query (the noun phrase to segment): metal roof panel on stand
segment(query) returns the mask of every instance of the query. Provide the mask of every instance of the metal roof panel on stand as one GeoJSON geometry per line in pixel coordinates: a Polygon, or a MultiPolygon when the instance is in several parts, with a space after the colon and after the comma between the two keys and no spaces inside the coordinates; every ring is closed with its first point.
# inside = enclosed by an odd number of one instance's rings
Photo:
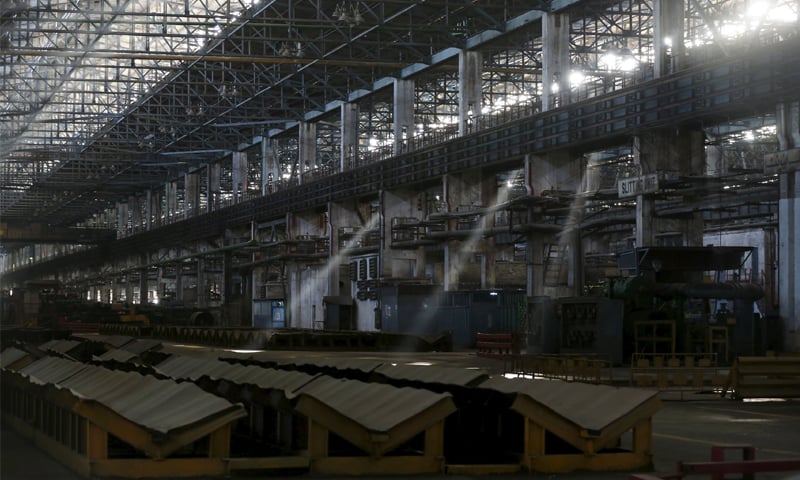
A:
{"type": "Polygon", "coordinates": [[[652,417],[661,407],[658,392],[635,389],[546,380],[512,379],[494,377],[477,387],[515,396],[511,409],[522,415],[526,433],[523,466],[531,470],[551,473],[578,470],[627,470],[646,467],[651,464],[652,417]],[[555,449],[547,434],[551,434],[575,448],[579,452],[555,449]],[[630,450],[620,449],[622,434],[632,431],[632,444],[630,450]]]}
{"type": "MultiPolygon", "coordinates": [[[[74,445],[72,449],[58,449],[59,459],[88,476],[146,477],[173,476],[178,472],[225,472],[229,448],[231,422],[247,414],[241,406],[205,392],[193,384],[158,379],[136,373],[113,371],[60,358],[48,357],[35,362],[21,371],[3,377],[4,388],[17,389],[20,394],[9,398],[36,397],[44,403],[33,415],[45,415],[44,410],[65,409],[69,415],[77,415],[74,421],[63,423],[62,428],[81,428],[83,433],[69,432],[67,438],[87,445],[74,445]],[[144,453],[153,460],[109,457],[108,440],[109,433],[130,447],[144,453]],[[184,458],[168,458],[174,453],[208,436],[208,452],[200,457],[184,458]]],[[[21,430],[40,428],[44,420],[12,418],[13,427],[21,430]]],[[[55,440],[49,435],[61,435],[60,431],[45,431],[35,439],[49,449],[55,440]]],[[[22,410],[11,408],[11,413],[22,410]]]]}
{"type": "Polygon", "coordinates": [[[308,441],[312,472],[324,474],[342,474],[349,475],[386,472],[413,474],[441,472],[443,468],[444,419],[456,410],[450,394],[443,394],[412,388],[398,388],[387,385],[320,377],[295,392],[296,410],[309,418],[308,441]],[[329,432],[345,440],[363,452],[363,456],[340,456],[331,451],[332,442],[329,432]],[[416,438],[420,438],[423,445],[410,449],[401,447],[416,438]]]}

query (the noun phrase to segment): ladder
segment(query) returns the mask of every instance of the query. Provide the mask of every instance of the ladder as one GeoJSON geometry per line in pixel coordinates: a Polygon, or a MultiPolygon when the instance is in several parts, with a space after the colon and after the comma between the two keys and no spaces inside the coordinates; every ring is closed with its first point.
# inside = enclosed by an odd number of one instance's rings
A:
{"type": "Polygon", "coordinates": [[[565,246],[558,243],[550,243],[545,246],[546,250],[544,258],[544,284],[547,286],[559,286],[565,282],[561,281],[565,258],[565,246]]]}

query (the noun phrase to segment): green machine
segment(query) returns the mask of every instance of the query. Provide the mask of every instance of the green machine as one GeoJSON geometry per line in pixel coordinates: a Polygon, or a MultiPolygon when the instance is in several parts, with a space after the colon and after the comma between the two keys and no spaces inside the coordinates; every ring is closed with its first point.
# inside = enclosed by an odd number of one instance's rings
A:
{"type": "Polygon", "coordinates": [[[717,353],[722,361],[729,361],[739,355],[753,355],[764,352],[764,328],[754,309],[754,303],[765,295],[761,286],[741,281],[748,278],[746,266],[756,264],[754,247],[643,247],[619,254],[618,267],[623,276],[609,279],[608,294],[610,298],[623,300],[625,304],[623,330],[624,356],[635,353],[717,353]]]}

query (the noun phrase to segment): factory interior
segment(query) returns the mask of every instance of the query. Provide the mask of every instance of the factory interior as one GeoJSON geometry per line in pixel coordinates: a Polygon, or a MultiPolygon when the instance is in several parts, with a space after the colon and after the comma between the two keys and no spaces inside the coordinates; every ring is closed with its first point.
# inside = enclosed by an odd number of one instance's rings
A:
{"type": "Polygon", "coordinates": [[[2,480],[106,478],[506,478],[671,480],[692,477],[800,480],[800,0],[0,0],[0,463],[2,480]]]}

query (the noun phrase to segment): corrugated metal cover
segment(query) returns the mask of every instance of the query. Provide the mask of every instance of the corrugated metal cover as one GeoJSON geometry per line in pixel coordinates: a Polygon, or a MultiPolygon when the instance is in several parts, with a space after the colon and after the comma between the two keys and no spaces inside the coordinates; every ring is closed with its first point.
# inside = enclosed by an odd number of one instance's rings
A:
{"type": "Polygon", "coordinates": [[[208,393],[191,383],[185,382],[180,384],[170,380],[162,380],[132,372],[121,372],[54,357],[48,357],[35,362],[19,372],[35,383],[52,384],[61,389],[68,389],[76,397],[95,401],[102,404],[131,421],[150,430],[166,433],[177,428],[187,427],[221,413],[226,413],[237,417],[246,415],[243,408],[224,399],[208,393]]]}
{"type": "Polygon", "coordinates": [[[54,384],[72,376],[89,366],[88,365],[57,357],[46,357],[32,363],[19,371],[21,375],[28,378],[33,383],[42,384],[46,384],[50,383],[54,384]]]}
{"type": "Polygon", "coordinates": [[[467,386],[479,383],[488,379],[489,375],[485,370],[449,367],[400,364],[383,364],[374,371],[391,379],[446,385],[467,386]]]}
{"type": "Polygon", "coordinates": [[[137,355],[133,353],[126,350],[120,349],[113,349],[106,352],[99,356],[94,356],[93,359],[100,361],[108,361],[127,362],[137,357],[137,355]]]}
{"type": "Polygon", "coordinates": [[[623,417],[640,405],[657,396],[659,392],[629,388],[619,388],[603,385],[596,385],[574,382],[566,382],[555,380],[509,379],[502,377],[493,377],[489,380],[479,385],[479,388],[486,388],[505,393],[515,393],[527,396],[564,418],[585,429],[599,431],[623,417]]]}
{"type": "Polygon", "coordinates": [[[255,366],[236,366],[236,368],[226,372],[223,378],[233,383],[241,385],[253,385],[263,389],[282,390],[286,392],[292,392],[305,385],[316,377],[302,372],[277,370],[255,366]]]}
{"type": "Polygon", "coordinates": [[[131,421],[150,430],[166,433],[172,430],[197,424],[210,417],[223,413],[232,413],[237,417],[246,415],[243,408],[204,391],[192,383],[179,383],[169,380],[162,380],[132,372],[113,371],[100,367],[90,367],[59,383],[58,387],[69,389],[74,395],[101,403],[131,421]]]}
{"type": "Polygon", "coordinates": [[[162,344],[161,341],[152,339],[137,339],[132,342],[126,344],[121,347],[120,348],[138,355],[144,352],[160,348],[162,344]]]}
{"type": "Polygon", "coordinates": [[[13,347],[9,347],[0,353],[0,368],[5,368],[30,355],[29,353],[19,349],[13,347]]]}
{"type": "Polygon", "coordinates": [[[237,366],[214,359],[174,355],[155,366],[155,371],[173,379],[188,379],[194,381],[205,375],[214,378],[220,378],[228,371],[233,369],[237,366]]]}
{"type": "MultiPolygon", "coordinates": [[[[322,376],[295,392],[295,396],[308,395],[371,431],[384,433],[401,423],[423,412],[438,402],[452,396],[446,393],[440,394],[429,391],[405,387],[399,388],[383,384],[366,383],[355,380],[345,380],[322,376]]],[[[308,413],[311,417],[314,413],[308,413]]]]}
{"type": "Polygon", "coordinates": [[[72,340],[51,340],[39,346],[41,350],[49,351],[64,354],[68,352],[81,345],[83,343],[78,341],[72,340]]]}
{"type": "Polygon", "coordinates": [[[62,340],[58,339],[53,339],[39,345],[38,348],[41,350],[48,350],[51,346],[55,345],[62,340]]]}
{"type": "Polygon", "coordinates": [[[99,334],[97,335],[87,335],[82,337],[89,341],[106,344],[115,348],[119,348],[135,340],[133,337],[121,335],[107,335],[99,334]]]}
{"type": "Polygon", "coordinates": [[[357,370],[366,373],[372,372],[384,363],[383,361],[370,359],[348,358],[324,357],[322,358],[309,358],[286,361],[279,361],[277,365],[294,365],[299,368],[306,367],[312,367],[341,370],[357,370]]]}

